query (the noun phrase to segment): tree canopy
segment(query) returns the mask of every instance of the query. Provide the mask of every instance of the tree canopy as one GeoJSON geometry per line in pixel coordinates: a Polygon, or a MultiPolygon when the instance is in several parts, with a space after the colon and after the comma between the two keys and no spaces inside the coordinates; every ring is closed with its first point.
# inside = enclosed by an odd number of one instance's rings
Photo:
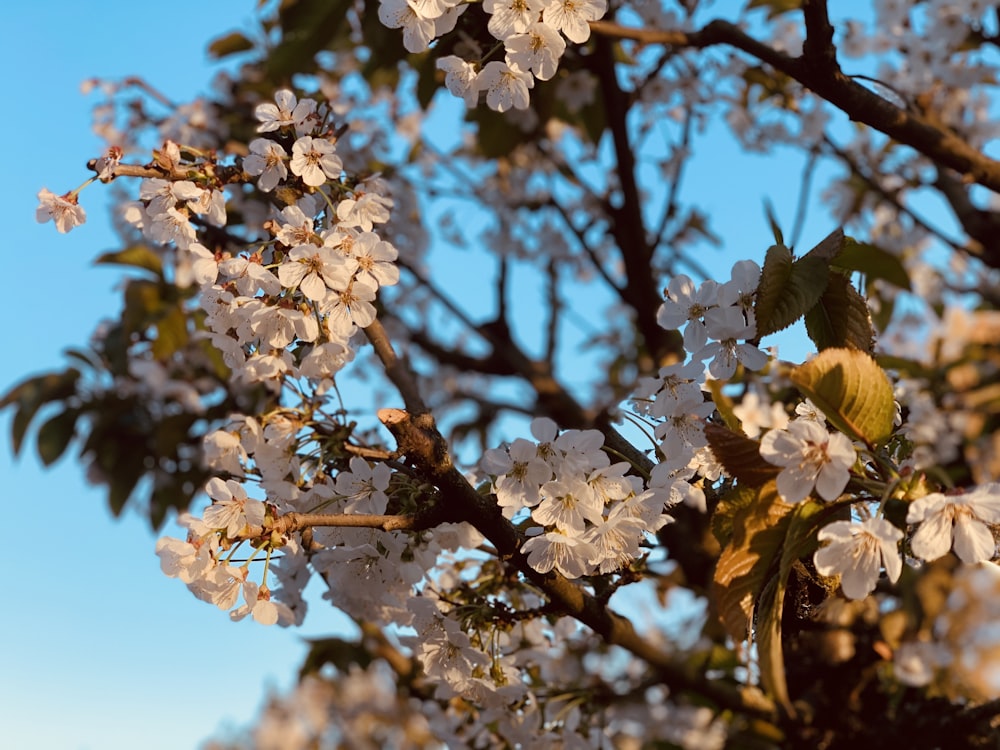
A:
{"type": "Polygon", "coordinates": [[[275,698],[245,735],[217,739],[212,747],[809,747],[905,742],[914,747],[996,747],[1000,733],[1000,570],[996,564],[1000,508],[1000,207],[1000,165],[995,154],[1000,12],[975,0],[882,1],[850,10],[821,0],[752,0],[742,3],[575,0],[284,0],[261,8],[259,29],[218,35],[209,53],[233,63],[206,98],[173,103],[146,80],[94,81],[108,97],[94,121],[108,145],[75,191],[40,191],[37,217],[64,233],[84,223],[86,196],[103,185],[116,192],[121,245],[96,259],[124,269],[121,314],[68,356],[67,368],[29,378],[3,395],[17,452],[30,434],[45,465],[73,448],[90,479],[106,486],[111,513],[138,506],[156,528],[175,519],[187,536],[157,542],[162,570],[235,619],[295,627],[318,605],[340,608],[357,628],[313,642],[294,694],[275,698]],[[769,235],[743,231],[735,263],[718,269],[719,228],[732,220],[690,185],[724,186],[727,164],[705,153],[729,148],[797,166],[789,206],[766,206],[769,235]],[[779,357],[771,341],[798,325],[813,351],[794,362],[779,357]],[[817,193],[827,207],[825,237],[802,244],[817,193]],[[302,596],[313,577],[325,585],[322,602],[302,596]]]}

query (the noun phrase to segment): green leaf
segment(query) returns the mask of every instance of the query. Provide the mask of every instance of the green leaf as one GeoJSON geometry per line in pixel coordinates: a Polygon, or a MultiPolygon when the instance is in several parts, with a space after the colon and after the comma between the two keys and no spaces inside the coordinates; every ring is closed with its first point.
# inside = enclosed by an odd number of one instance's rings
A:
{"type": "Polygon", "coordinates": [[[353,664],[365,668],[372,662],[372,656],[362,644],[335,637],[307,640],[310,646],[299,672],[300,679],[310,674],[318,673],[326,664],[331,664],[340,672],[347,673],[353,664]]]}
{"type": "Polygon", "coordinates": [[[805,316],[806,329],[810,339],[815,343],[818,351],[835,347],[848,347],[871,353],[874,349],[874,330],[867,304],[865,300],[852,285],[848,277],[840,273],[830,273],[828,286],[819,301],[805,316]]]}
{"type": "Polygon", "coordinates": [[[788,714],[794,716],[786,681],[781,633],[785,594],[790,573],[794,562],[814,552],[817,545],[816,533],[824,517],[823,512],[829,507],[811,499],[794,506],[786,526],[786,531],[781,548],[780,566],[777,574],[766,585],[759,600],[756,630],[758,661],[761,674],[761,683],[766,692],[782,705],[788,714]]]}
{"type": "Polygon", "coordinates": [[[152,353],[159,361],[164,361],[184,346],[188,340],[187,318],[181,306],[172,306],[167,313],[156,323],[157,335],[152,345],[152,353]]]}
{"type": "Polygon", "coordinates": [[[738,514],[745,513],[747,508],[757,499],[758,493],[756,488],[737,485],[722,495],[712,515],[710,524],[712,532],[722,548],[728,546],[733,536],[735,520],[738,514]]]}
{"type": "Polygon", "coordinates": [[[755,306],[758,337],[782,330],[810,311],[821,298],[830,280],[830,262],[839,252],[844,240],[842,230],[836,230],[801,258],[793,261],[791,251],[781,245],[772,246],[767,253],[756,296],[755,306]]]}
{"type": "Polygon", "coordinates": [[[98,265],[108,265],[113,264],[139,268],[152,272],[155,276],[162,278],[163,273],[162,258],[154,251],[145,245],[135,245],[116,252],[110,252],[100,255],[94,262],[98,265]]]}
{"type": "Polygon", "coordinates": [[[52,464],[62,456],[75,434],[76,423],[80,413],[78,409],[68,408],[46,421],[39,429],[37,437],[37,449],[42,462],[46,467],[52,464]]]}
{"type": "Polygon", "coordinates": [[[242,33],[235,31],[220,37],[218,37],[209,43],[207,51],[212,58],[219,59],[235,54],[253,49],[255,44],[242,33]]]}
{"type": "Polygon", "coordinates": [[[711,588],[717,611],[728,634],[738,643],[749,637],[755,605],[766,582],[773,573],[771,566],[779,560],[793,507],[780,499],[774,482],[769,482],[756,491],[756,496],[752,502],[734,514],[732,538],[720,555],[711,588]]]}
{"type": "Polygon", "coordinates": [[[775,328],[771,322],[776,315],[776,310],[790,279],[792,266],[794,261],[791,251],[782,244],[775,244],[767,250],[755,298],[755,307],[758,335],[765,335],[781,328],[775,328]]]}
{"type": "Polygon", "coordinates": [[[125,304],[122,316],[122,324],[127,335],[145,332],[150,325],[161,313],[163,304],[160,285],[153,281],[137,279],[132,279],[127,284],[124,295],[125,304]]]}
{"type": "Polygon", "coordinates": [[[0,410],[17,403],[17,408],[12,423],[12,449],[15,456],[19,454],[26,432],[40,407],[45,404],[54,401],[66,400],[75,394],[80,371],[74,368],[68,368],[65,372],[47,374],[30,378],[15,386],[0,399],[0,410]]]}
{"type": "Polygon", "coordinates": [[[802,393],[811,399],[833,425],[853,439],[861,440],[871,447],[885,440],[892,432],[895,413],[892,387],[886,374],[870,355],[855,349],[830,348],[821,352],[814,358],[793,370],[790,377],[802,393]]]}
{"type": "Polygon", "coordinates": [[[778,16],[801,8],[803,0],[750,0],[747,6],[747,10],[759,8],[767,8],[767,18],[769,21],[778,16]]]}
{"type": "Polygon", "coordinates": [[[725,381],[711,379],[706,382],[717,410],[722,418],[725,425],[734,431],[742,432],[742,426],[740,421],[734,411],[735,406],[733,400],[723,391],[725,381]]]}
{"type": "Polygon", "coordinates": [[[789,715],[795,715],[789,696],[784,664],[781,634],[784,587],[781,576],[775,576],[769,581],[760,598],[755,634],[762,689],[782,706],[789,715]]]}
{"type": "Polygon", "coordinates": [[[280,41],[268,54],[264,63],[268,79],[272,81],[286,81],[296,74],[309,74],[317,69],[315,59],[318,52],[331,46],[339,39],[346,41],[350,30],[346,15],[353,4],[350,0],[284,0],[278,9],[282,32],[280,41]]]}
{"type": "Polygon", "coordinates": [[[838,228],[832,232],[803,257],[811,257],[823,260],[828,264],[833,262],[840,254],[846,239],[842,230],[838,228]]]}
{"type": "Polygon", "coordinates": [[[899,256],[874,245],[858,242],[852,238],[846,237],[842,248],[833,261],[834,266],[850,271],[863,273],[868,280],[879,279],[907,291],[911,290],[910,278],[899,256]]]}
{"type": "Polygon", "coordinates": [[[707,424],[703,430],[714,456],[730,475],[734,477],[744,486],[759,487],[769,481],[775,479],[781,469],[763,459],[759,452],[759,442],[719,425],[707,424]]]}

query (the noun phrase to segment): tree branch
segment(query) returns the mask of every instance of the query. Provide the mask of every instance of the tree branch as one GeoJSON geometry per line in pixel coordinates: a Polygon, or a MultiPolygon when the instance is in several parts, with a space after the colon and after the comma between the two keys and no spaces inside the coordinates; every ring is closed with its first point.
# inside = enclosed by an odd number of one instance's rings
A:
{"type": "Polygon", "coordinates": [[[700,30],[690,32],[628,28],[611,22],[591,22],[592,31],[600,37],[634,40],[644,44],[659,44],[700,49],[718,45],[728,45],[752,56],[794,79],[846,114],[853,120],[863,123],[922,154],[937,164],[960,172],[964,181],[974,182],[1000,193],[1000,161],[992,159],[971,146],[955,133],[930,121],[917,113],[900,107],[888,101],[841,72],[835,58],[835,50],[827,38],[829,26],[823,2],[805,0],[803,6],[807,27],[807,37],[803,48],[809,52],[800,57],[786,55],[752,38],[738,27],[726,21],[714,20],[700,30]]]}
{"type": "Polygon", "coordinates": [[[495,547],[499,558],[513,567],[539,587],[558,608],[590,628],[607,642],[622,647],[648,663],[666,684],[677,690],[688,690],[710,699],[720,706],[746,714],[775,719],[775,705],[757,689],[707,679],[699,669],[676,660],[638,635],[629,620],[611,610],[577,584],[554,572],[542,574],[534,570],[520,550],[523,541],[514,526],[504,518],[498,505],[479,494],[453,464],[445,442],[429,415],[413,415],[398,409],[379,410],[378,417],[396,439],[399,451],[440,490],[440,501],[447,521],[472,523],[495,547]]]}

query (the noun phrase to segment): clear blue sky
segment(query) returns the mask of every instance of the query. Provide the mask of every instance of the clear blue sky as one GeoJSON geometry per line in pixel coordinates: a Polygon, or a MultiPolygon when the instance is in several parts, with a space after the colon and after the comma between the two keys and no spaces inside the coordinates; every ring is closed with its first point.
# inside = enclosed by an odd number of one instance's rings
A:
{"type": "MultiPolygon", "coordinates": [[[[153,549],[155,538],[145,521],[130,512],[121,521],[110,520],[102,493],[86,485],[81,468],[68,455],[52,470],[42,471],[29,442],[19,461],[10,459],[9,417],[0,418],[0,474],[7,568],[4,615],[0,622],[0,724],[5,750],[174,750],[194,747],[224,726],[248,723],[269,687],[288,687],[304,650],[302,637],[330,632],[338,620],[328,609],[314,608],[301,631],[265,629],[249,621],[233,625],[222,611],[196,601],[180,582],[162,576],[153,549]]],[[[85,343],[99,318],[117,314],[116,272],[92,266],[93,257],[116,244],[107,219],[106,191],[94,185],[82,194],[89,222],[66,236],[34,221],[37,191],[44,186],[59,194],[79,185],[86,176],[85,161],[100,154],[102,144],[90,131],[90,109],[96,100],[79,94],[81,79],[142,75],[177,100],[184,101],[208,87],[212,71],[203,51],[208,39],[232,28],[248,26],[255,4],[252,0],[178,1],[166,5],[120,0],[89,4],[61,0],[15,4],[6,11],[6,38],[0,52],[6,79],[6,116],[0,119],[6,174],[0,189],[8,222],[5,246],[5,308],[7,340],[0,364],[0,390],[33,373],[62,366],[64,348],[85,343]]],[[[740,174],[732,170],[733,142],[720,145],[690,178],[734,252],[713,266],[724,279],[737,255],[761,259],[770,239],[761,204],[768,195],[790,226],[799,169],[774,157],[754,161],[740,174]]],[[[820,220],[805,232],[804,243],[816,242],[834,227],[820,220]]]]}
{"type": "MultiPolygon", "coordinates": [[[[4,520],[4,616],[0,618],[0,743],[5,750],[179,750],[196,747],[222,726],[249,722],[266,693],[266,686],[289,686],[304,650],[301,637],[328,632],[334,620],[330,610],[313,612],[304,631],[267,629],[250,622],[231,624],[225,613],[195,600],[181,583],[163,576],[153,551],[155,539],[146,522],[130,512],[120,521],[111,520],[102,493],[85,484],[82,470],[68,454],[53,470],[43,471],[29,442],[19,461],[11,460],[8,414],[0,419],[0,507],[4,520]]],[[[68,346],[85,344],[99,319],[118,313],[115,271],[93,267],[95,255],[114,246],[107,210],[107,191],[97,184],[82,193],[89,222],[66,236],[34,221],[37,191],[44,186],[59,194],[76,187],[87,177],[85,162],[100,153],[101,143],[90,131],[92,98],[83,97],[78,86],[85,77],[144,76],[181,102],[207,88],[212,74],[204,51],[208,38],[249,22],[256,4],[250,0],[178,1],[165,5],[123,1],[87,3],[59,1],[15,3],[5,10],[5,37],[0,49],[6,89],[0,141],[5,144],[5,177],[0,188],[6,218],[4,308],[6,339],[0,363],[0,390],[29,374],[64,365],[61,353],[68,346]]]]}

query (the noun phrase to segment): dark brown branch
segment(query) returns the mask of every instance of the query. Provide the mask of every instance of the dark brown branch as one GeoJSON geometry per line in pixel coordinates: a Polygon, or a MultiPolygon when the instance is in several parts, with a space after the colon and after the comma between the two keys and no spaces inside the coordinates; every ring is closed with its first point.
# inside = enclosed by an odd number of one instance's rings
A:
{"type": "Polygon", "coordinates": [[[810,50],[810,56],[793,57],[780,52],[754,39],[733,24],[720,20],[712,21],[700,30],[692,32],[628,28],[609,22],[591,22],[591,29],[600,37],[629,39],[646,44],[663,44],[700,49],[718,45],[728,45],[752,56],[794,79],[846,114],[853,120],[863,123],[922,154],[937,164],[958,171],[964,180],[980,184],[996,192],[1000,192],[1000,161],[992,159],[970,145],[955,133],[912,111],[902,108],[871,91],[840,71],[835,59],[828,55],[833,45],[825,43],[828,21],[824,24],[825,12],[820,13],[822,3],[805,2],[807,31],[817,33],[817,39],[807,37],[804,49],[810,50]]]}
{"type": "Polygon", "coordinates": [[[635,157],[628,130],[629,99],[618,83],[612,43],[608,37],[598,35],[595,41],[594,63],[604,102],[604,107],[615,150],[616,168],[623,204],[616,207],[609,203],[607,207],[612,224],[611,231],[621,254],[625,273],[625,286],[623,291],[635,313],[635,324],[653,360],[658,364],[665,364],[676,360],[680,354],[677,340],[656,323],[656,312],[663,301],[655,280],[650,272],[653,250],[647,237],[636,178],[635,157]]]}
{"type": "Polygon", "coordinates": [[[951,174],[938,170],[934,185],[946,200],[963,229],[973,241],[973,245],[962,249],[993,268],[1000,268],[1000,213],[981,209],[974,205],[969,195],[968,186],[963,184],[951,174]]]}
{"type": "Polygon", "coordinates": [[[318,527],[336,527],[371,528],[392,531],[406,530],[413,531],[430,528],[437,524],[432,520],[415,515],[332,514],[308,513],[288,513],[274,520],[267,530],[283,534],[292,533],[318,527]]]}
{"type": "Polygon", "coordinates": [[[387,375],[402,397],[407,409],[414,414],[421,414],[429,412],[426,405],[417,388],[417,380],[406,364],[398,358],[394,350],[386,332],[380,321],[376,319],[371,325],[364,329],[367,337],[372,344],[376,354],[384,366],[387,375]]]}
{"type": "Polygon", "coordinates": [[[775,705],[755,688],[746,688],[705,678],[700,669],[674,659],[640,636],[629,620],[611,610],[577,584],[556,573],[541,574],[534,570],[520,550],[523,540],[510,522],[504,518],[497,504],[479,494],[453,464],[444,441],[429,415],[412,415],[397,409],[382,409],[377,416],[396,439],[398,448],[429,481],[439,488],[443,512],[449,521],[471,523],[494,545],[501,560],[512,566],[539,587],[560,610],[590,628],[607,642],[622,647],[648,663],[666,684],[677,690],[689,690],[710,699],[720,706],[744,713],[774,719],[775,705]]]}

